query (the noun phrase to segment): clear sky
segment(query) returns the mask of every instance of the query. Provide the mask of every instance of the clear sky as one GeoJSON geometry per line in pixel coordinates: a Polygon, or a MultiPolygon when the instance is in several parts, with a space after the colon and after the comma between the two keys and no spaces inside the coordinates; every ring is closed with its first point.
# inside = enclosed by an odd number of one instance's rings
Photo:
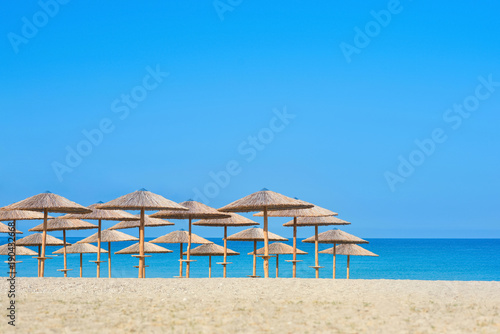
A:
{"type": "MultiPolygon", "coordinates": [[[[500,119],[500,4],[496,1],[355,1],[128,1],[6,1],[1,3],[0,18],[1,81],[0,206],[49,190],[84,205],[112,199],[143,187],[178,202],[194,197],[218,208],[264,187],[338,212],[340,217],[353,223],[344,230],[362,237],[500,237],[499,123],[500,119]]],[[[288,236],[291,231],[280,226],[284,219],[272,219],[271,231],[288,236]]],[[[207,228],[194,231],[207,237],[221,235],[219,229],[207,228]]],[[[299,229],[300,237],[312,236],[313,228],[299,229]]],[[[173,228],[147,231],[147,236],[159,235],[173,228]]],[[[36,223],[24,222],[19,227],[25,231],[36,223]]],[[[186,224],[180,221],[176,227],[186,228],[186,224]]]]}

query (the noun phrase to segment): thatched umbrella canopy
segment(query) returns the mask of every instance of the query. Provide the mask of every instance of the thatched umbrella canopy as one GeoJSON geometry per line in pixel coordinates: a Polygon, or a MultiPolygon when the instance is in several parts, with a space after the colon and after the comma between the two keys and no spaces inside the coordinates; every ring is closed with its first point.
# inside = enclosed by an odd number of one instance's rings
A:
{"type": "MultiPolygon", "coordinates": [[[[232,235],[227,238],[228,240],[237,241],[253,241],[254,245],[254,253],[257,249],[257,241],[266,241],[266,234],[264,230],[260,228],[253,227],[239,232],[232,235]]],[[[286,241],[289,240],[285,238],[271,232],[267,232],[267,241],[286,241]]],[[[256,271],[256,254],[254,254],[253,259],[253,274],[247,276],[257,278],[256,271]]]]}
{"type": "Polygon", "coordinates": [[[311,243],[333,243],[333,278],[336,279],[336,244],[357,244],[368,243],[368,241],[362,239],[338,229],[334,229],[327,231],[306,239],[302,242],[311,243]]]}
{"type": "MultiPolygon", "coordinates": [[[[0,223],[0,233],[12,233],[12,230],[11,232],[10,227],[2,223],[0,223]]],[[[23,234],[22,232],[16,229],[15,230],[14,234],[23,234]]]]}
{"type": "Polygon", "coordinates": [[[350,256],[367,256],[378,257],[378,255],[367,250],[355,244],[341,244],[336,248],[332,247],[322,251],[320,253],[326,254],[347,255],[347,279],[351,278],[350,277],[350,256]]]}
{"type": "MultiPolygon", "coordinates": [[[[218,211],[204,204],[190,199],[190,200],[180,203],[184,207],[188,208],[188,210],[180,212],[181,211],[164,210],[151,215],[151,217],[158,218],[183,219],[189,219],[189,235],[193,234],[192,233],[192,219],[208,219],[229,218],[229,215],[218,211]]],[[[186,250],[187,256],[186,260],[180,262],[186,262],[186,277],[189,278],[190,274],[190,262],[192,262],[190,258],[191,246],[191,240],[188,240],[187,251],[186,250]]]]}
{"type": "Polygon", "coordinates": [[[98,220],[98,230],[97,253],[97,260],[91,262],[95,262],[97,266],[97,273],[96,277],[99,278],[100,276],[100,264],[106,261],[101,261],[101,239],[102,221],[139,221],[140,217],[131,214],[125,211],[121,210],[112,210],[100,209],[96,207],[99,205],[104,203],[101,201],[96,203],[89,206],[88,207],[92,212],[84,214],[69,214],[59,218],[77,219],[92,220],[98,220]]]}
{"type": "MultiPolygon", "coordinates": [[[[18,256],[35,256],[38,254],[37,253],[30,249],[26,247],[20,246],[16,246],[15,249],[15,255],[18,256]]],[[[9,243],[4,245],[0,246],[0,255],[13,256],[14,252],[14,248],[13,247],[9,247],[9,243]]]]}
{"type": "Polygon", "coordinates": [[[209,256],[209,278],[211,278],[211,256],[235,256],[241,254],[234,251],[223,247],[213,243],[210,244],[204,244],[193,249],[191,254],[194,256],[209,256]]]}
{"type": "MultiPolygon", "coordinates": [[[[40,220],[44,219],[44,214],[39,212],[34,211],[16,210],[2,211],[4,210],[0,209],[0,221],[14,221],[14,222],[18,220],[40,220]]],[[[49,216],[48,216],[49,219],[54,218],[49,216]]]]}
{"type": "MultiPolygon", "coordinates": [[[[77,243],[68,247],[66,250],[62,249],[57,250],[52,253],[55,254],[67,253],[72,254],[80,254],[80,278],[82,277],[83,259],[83,254],[86,253],[97,253],[98,249],[96,246],[86,243],[77,243]]],[[[103,250],[105,249],[100,249],[100,252],[105,253],[109,252],[105,250],[103,250]]]]}
{"type": "Polygon", "coordinates": [[[145,213],[146,210],[179,210],[184,211],[188,209],[172,201],[167,199],[160,195],[155,194],[144,189],[139,190],[128,194],[106,203],[97,205],[97,208],[115,210],[140,210],[139,242],[140,244],[139,265],[139,272],[138,277],[142,278],[145,263],[144,258],[144,245],[145,237],[144,233],[145,213]]]}
{"type": "MultiPolygon", "coordinates": [[[[111,242],[132,241],[140,240],[133,236],[118,231],[112,230],[103,230],[100,234],[100,242],[108,242],[108,277],[111,278],[111,242]]],[[[96,233],[84,239],[77,242],[78,243],[98,243],[99,237],[98,233],[96,233]]]]}
{"type": "Polygon", "coordinates": [[[178,277],[181,278],[183,277],[183,268],[182,264],[184,260],[183,259],[183,244],[188,242],[191,237],[191,243],[198,244],[208,244],[212,243],[212,242],[193,233],[189,234],[188,232],[183,230],[174,231],[150,241],[152,243],[180,243],[180,272],[178,277]]]}
{"type": "MultiPolygon", "coordinates": [[[[276,255],[276,277],[279,277],[279,255],[285,255],[289,254],[294,255],[300,254],[298,255],[304,255],[308,254],[308,253],[290,246],[284,243],[278,242],[276,242],[269,245],[269,254],[274,255],[276,255]]],[[[264,254],[264,247],[249,253],[247,254],[249,255],[264,254]]]]}
{"type": "MultiPolygon", "coordinates": [[[[171,253],[174,252],[166,248],[159,246],[149,242],[145,242],[144,245],[144,253],[146,254],[159,253],[171,253]]],[[[140,250],[140,245],[141,244],[137,243],[123,249],[119,251],[115,252],[115,254],[132,254],[132,256],[135,256],[135,254],[139,254],[140,250]]],[[[146,273],[145,268],[149,266],[144,265],[143,277],[145,278],[146,277],[146,273]]]]}
{"type": "MultiPolygon", "coordinates": [[[[152,227],[171,226],[175,225],[175,224],[169,221],[162,219],[156,218],[152,218],[148,215],[145,215],[145,221],[144,226],[147,227],[152,227]]],[[[133,221],[122,221],[108,228],[110,230],[115,230],[132,228],[136,228],[140,226],[140,218],[141,217],[137,216],[137,220],[133,221]]]]}
{"type": "MultiPolygon", "coordinates": [[[[40,259],[42,256],[42,247],[45,239],[45,246],[55,246],[64,245],[63,241],[47,234],[45,236],[41,233],[35,233],[27,236],[15,241],[16,246],[38,246],[38,257],[36,257],[38,260],[38,276],[41,277],[41,264],[40,259]]],[[[51,259],[49,256],[47,259],[51,259]]]]}
{"type": "Polygon", "coordinates": [[[223,267],[223,277],[226,278],[226,267],[228,263],[227,260],[227,227],[230,226],[238,227],[239,226],[250,226],[259,225],[259,224],[247,218],[242,216],[235,213],[227,213],[231,216],[229,218],[213,219],[207,219],[198,221],[193,223],[194,225],[205,226],[215,226],[224,227],[224,239],[223,237],[224,244],[224,248],[226,251],[224,255],[224,259],[222,263],[223,267]]]}
{"type": "MultiPolygon", "coordinates": [[[[54,219],[49,219],[46,227],[47,231],[63,231],[63,241],[64,243],[63,250],[65,250],[67,245],[66,240],[66,230],[79,230],[99,228],[94,224],[78,219],[70,219],[56,218],[54,219]]],[[[67,268],[67,256],[65,251],[64,254],[64,269],[60,269],[57,271],[61,271],[64,273],[64,277],[67,277],[67,271],[71,270],[67,268]]],[[[40,224],[29,230],[29,231],[34,232],[38,232],[43,231],[43,224],[40,224]]]]}
{"type": "Polygon", "coordinates": [[[264,239],[265,255],[263,256],[264,262],[264,274],[267,279],[269,276],[269,254],[268,249],[269,245],[268,232],[268,211],[294,209],[304,209],[313,207],[313,205],[302,202],[275,192],[270,191],[264,188],[260,191],[256,192],[229,204],[219,209],[220,211],[227,212],[244,212],[263,211],[264,221],[264,239]]]}
{"type": "MultiPolygon", "coordinates": [[[[338,213],[329,210],[315,205],[311,208],[305,209],[294,209],[288,210],[272,211],[268,212],[268,216],[279,217],[293,217],[293,224],[290,226],[293,226],[293,249],[297,249],[297,217],[316,217],[337,216],[338,213]]],[[[288,262],[293,262],[293,273],[292,277],[296,278],[296,263],[301,261],[296,258],[296,253],[293,254],[293,259],[288,262]]],[[[314,205],[296,198],[295,199],[305,204],[314,205]]],[[[263,216],[263,212],[259,212],[253,215],[256,216],[263,216]]],[[[319,276],[318,268],[316,270],[317,279],[319,276]]],[[[317,263],[315,267],[320,267],[317,263]]]]}
{"type": "Polygon", "coordinates": [[[82,206],[63,197],[46,191],[45,193],[39,194],[0,209],[0,210],[26,210],[43,212],[44,217],[42,251],[40,258],[39,256],[40,268],[39,276],[44,277],[45,250],[47,233],[46,228],[48,216],[48,212],[61,213],[88,213],[90,210],[82,206]]]}
{"type": "MultiPolygon", "coordinates": [[[[306,226],[315,226],[315,237],[317,238],[319,231],[319,226],[340,225],[347,225],[352,224],[348,222],[333,216],[309,216],[307,217],[294,217],[294,219],[282,225],[285,226],[290,226],[294,228],[294,235],[296,235],[296,231],[297,227],[306,226]]],[[[315,240],[315,266],[311,267],[314,268],[316,272],[316,278],[319,278],[319,269],[324,267],[319,266],[319,243],[315,240]]]]}
{"type": "Polygon", "coordinates": [[[4,262],[9,265],[9,275],[11,278],[15,276],[12,274],[16,272],[16,266],[18,263],[22,263],[22,261],[16,261],[16,256],[36,256],[37,253],[28,248],[21,246],[15,246],[15,244],[10,243],[0,246],[0,255],[4,255],[9,256],[9,260],[4,262]]]}
{"type": "MultiPolygon", "coordinates": [[[[14,229],[16,234],[23,234],[16,229],[16,224],[17,220],[37,220],[44,219],[44,214],[39,212],[33,211],[18,210],[2,211],[0,209],[0,221],[12,221],[12,225],[14,229]]],[[[0,233],[11,233],[10,227],[4,224],[0,223],[0,233]]],[[[15,235],[11,240],[15,242],[16,240],[15,235]]],[[[14,263],[16,263],[14,255],[14,263]]],[[[53,217],[48,216],[49,219],[53,217]]],[[[37,265],[40,266],[40,264],[37,265]]]]}

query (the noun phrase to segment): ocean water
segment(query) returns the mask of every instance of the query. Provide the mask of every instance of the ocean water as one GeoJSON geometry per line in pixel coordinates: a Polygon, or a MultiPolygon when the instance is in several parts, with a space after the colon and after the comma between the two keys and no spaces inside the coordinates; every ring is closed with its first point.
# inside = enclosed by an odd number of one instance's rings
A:
{"type": "MultiPolygon", "coordinates": [[[[500,281],[500,239],[367,239],[370,243],[362,246],[380,256],[372,257],[351,256],[350,275],[351,279],[386,279],[492,281],[500,281]]],[[[146,259],[146,277],[176,277],[179,272],[179,244],[161,244],[160,245],[174,252],[166,254],[150,254],[153,256],[146,259]]],[[[227,266],[228,277],[245,277],[252,274],[252,256],[246,254],[253,251],[253,242],[240,242],[228,241],[228,247],[241,255],[228,257],[228,261],[233,263],[227,266]]],[[[135,242],[111,243],[112,253],[112,277],[137,277],[137,269],[132,266],[138,265],[138,260],[128,255],[116,255],[115,252],[130,245],[135,242]]],[[[303,278],[315,278],[315,270],[308,267],[314,265],[314,244],[304,243],[299,239],[298,248],[310,254],[297,256],[304,261],[297,264],[297,276],[303,278]]],[[[25,277],[37,277],[37,260],[27,256],[18,256],[18,260],[23,261],[17,266],[18,276],[25,277]]],[[[196,256],[191,265],[191,277],[208,277],[208,257],[196,256]]],[[[63,273],[56,271],[63,268],[63,255],[46,260],[45,277],[63,277],[63,273]]],[[[333,255],[319,254],[319,265],[325,267],[320,270],[320,278],[332,278],[333,255]]],[[[83,254],[83,277],[96,277],[96,265],[88,261],[96,259],[96,254],[83,254]]],[[[292,260],[292,255],[279,256],[279,277],[292,277],[292,264],[284,260],[292,260]]],[[[79,277],[79,254],[68,254],[68,268],[73,269],[67,276],[79,277]]],[[[346,256],[337,255],[337,278],[346,278],[346,256]]],[[[212,277],[222,277],[222,266],[215,262],[222,262],[222,257],[212,257],[212,277]]],[[[0,276],[7,276],[6,256],[0,256],[1,264],[6,269],[1,271],[0,276]]],[[[257,275],[263,276],[263,260],[257,258],[257,275]]],[[[108,263],[101,263],[101,277],[108,277],[108,263]]],[[[270,261],[270,276],[275,277],[276,261],[274,257],[270,261]]],[[[47,247],[47,254],[50,254],[61,247],[47,247]]],[[[213,242],[223,245],[221,238],[209,238],[213,242]]],[[[77,241],[81,238],[66,238],[69,243],[77,241]]],[[[320,244],[320,251],[333,246],[320,244]]],[[[0,244],[6,244],[7,238],[1,237],[0,244]]],[[[263,242],[258,242],[258,248],[263,247],[263,242]]],[[[107,243],[103,243],[102,248],[107,249],[107,243]]],[[[102,259],[107,259],[107,254],[102,254],[102,259]]],[[[36,251],[37,247],[28,247],[36,251]]]]}

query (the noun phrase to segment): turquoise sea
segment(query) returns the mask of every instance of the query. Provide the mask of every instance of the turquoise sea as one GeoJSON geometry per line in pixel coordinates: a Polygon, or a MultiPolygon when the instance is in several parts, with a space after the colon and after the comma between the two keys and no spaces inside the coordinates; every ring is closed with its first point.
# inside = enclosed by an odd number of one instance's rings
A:
{"type": "MultiPolygon", "coordinates": [[[[402,279],[425,280],[463,280],[500,281],[500,239],[366,239],[371,243],[362,246],[379,255],[379,257],[367,257],[351,256],[351,279],[402,279]]],[[[154,254],[145,261],[148,267],[146,277],[171,277],[179,275],[179,244],[159,244],[175,252],[167,254],[154,254]]],[[[228,247],[241,255],[229,257],[228,277],[245,277],[252,273],[252,256],[246,254],[253,250],[253,242],[228,242],[228,247]]],[[[138,264],[138,260],[128,255],[117,255],[113,253],[134,243],[134,242],[111,243],[112,251],[112,277],[137,277],[137,269],[132,267],[138,264]]],[[[303,278],[314,278],[315,272],[310,266],[314,265],[314,245],[298,241],[298,248],[310,254],[297,257],[302,261],[297,266],[297,276],[303,278]]],[[[36,277],[37,269],[37,260],[27,256],[18,256],[22,263],[17,266],[18,276],[36,277]]],[[[193,257],[196,261],[191,264],[191,277],[208,277],[208,257],[193,257]]],[[[63,273],[56,271],[63,268],[63,256],[56,256],[51,260],[46,260],[45,277],[62,277],[63,273]]],[[[319,254],[319,262],[324,268],[320,270],[320,278],[332,278],[332,255],[319,254]]],[[[96,265],[88,261],[96,258],[96,254],[83,254],[83,277],[96,277],[96,265]]],[[[279,256],[280,277],[292,277],[292,264],[284,261],[291,259],[291,255],[279,256]]],[[[68,254],[68,268],[74,269],[68,273],[70,277],[79,277],[79,264],[80,258],[78,254],[68,254]]],[[[346,256],[337,256],[337,278],[346,278],[346,256]]],[[[222,262],[222,257],[212,257],[212,277],[222,277],[222,266],[215,263],[222,262]]],[[[270,260],[270,276],[275,277],[275,258],[270,260]]],[[[4,269],[1,276],[7,276],[6,256],[0,256],[4,269]]],[[[257,275],[263,275],[262,260],[257,259],[257,275]]],[[[107,263],[102,263],[101,277],[108,277],[107,263]]],[[[47,247],[47,253],[50,254],[61,247],[47,247]]],[[[208,238],[213,242],[222,245],[221,238],[208,238]]],[[[67,238],[68,243],[77,242],[81,238],[67,238]]],[[[320,245],[320,250],[328,248],[333,245],[320,245]]],[[[5,244],[8,238],[2,237],[0,243],[5,244]]],[[[258,243],[258,247],[262,247],[264,243],[258,243]]],[[[107,244],[103,244],[103,248],[107,249],[107,244]]],[[[101,255],[107,259],[107,254],[101,255]]],[[[36,251],[36,247],[29,247],[36,251]]]]}

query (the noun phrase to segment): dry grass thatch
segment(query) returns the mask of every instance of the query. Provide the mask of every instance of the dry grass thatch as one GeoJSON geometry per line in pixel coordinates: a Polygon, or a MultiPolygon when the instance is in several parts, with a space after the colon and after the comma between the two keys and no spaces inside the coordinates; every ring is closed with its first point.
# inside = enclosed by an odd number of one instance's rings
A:
{"type": "MultiPolygon", "coordinates": [[[[342,244],[337,246],[336,247],[336,252],[335,250],[336,255],[361,256],[378,256],[378,255],[367,250],[366,249],[355,244],[342,244]]],[[[325,250],[319,252],[319,253],[328,254],[333,254],[334,248],[332,247],[325,250]]]]}
{"type": "MultiPolygon", "coordinates": [[[[173,251],[149,242],[144,242],[144,253],[172,253],[173,251]]],[[[139,243],[136,243],[119,251],[115,252],[115,254],[139,254],[139,243]]]]}
{"type": "MultiPolygon", "coordinates": [[[[269,217],[314,217],[333,216],[338,216],[338,213],[329,210],[315,205],[311,208],[305,209],[296,209],[273,211],[269,211],[268,214],[269,217]]],[[[261,211],[253,215],[261,217],[265,214],[261,211]]],[[[312,205],[312,204],[301,200],[295,199],[305,204],[312,205]]]]}
{"type": "MultiPolygon", "coordinates": [[[[234,234],[228,237],[227,240],[238,241],[264,241],[264,230],[261,228],[253,227],[234,234]]],[[[289,241],[285,238],[271,232],[268,232],[269,241],[289,241]]]]}
{"type": "Polygon", "coordinates": [[[119,209],[130,210],[161,210],[165,209],[172,210],[186,210],[188,209],[172,201],[167,199],[160,195],[150,192],[145,189],[141,189],[118,198],[103,204],[99,204],[95,207],[99,209],[121,210],[119,209]]]}
{"type": "Polygon", "coordinates": [[[48,192],[33,196],[21,201],[2,208],[0,210],[20,210],[41,211],[48,210],[48,212],[63,213],[88,213],[92,211],[87,208],[58,195],[48,192]]]}
{"type": "MultiPolygon", "coordinates": [[[[175,224],[166,220],[157,218],[151,218],[150,216],[146,215],[145,214],[144,226],[149,227],[153,227],[168,226],[175,225],[175,224]]],[[[136,220],[132,221],[124,221],[120,222],[109,228],[109,230],[116,230],[121,229],[136,228],[140,226],[140,220],[136,220]]],[[[139,218],[136,219],[140,219],[140,216],[139,218]]]]}
{"type": "MultiPolygon", "coordinates": [[[[183,230],[174,231],[150,241],[152,243],[188,243],[189,233],[183,230]]],[[[191,243],[198,244],[208,244],[212,243],[212,242],[193,233],[191,235],[191,243]]]]}
{"type": "MultiPolygon", "coordinates": [[[[15,255],[18,256],[34,256],[38,255],[37,253],[30,249],[22,246],[17,246],[16,244],[15,251],[15,255]]],[[[4,255],[8,256],[12,249],[11,248],[7,243],[6,245],[4,245],[0,246],[0,255],[4,255]]]]}
{"type": "MultiPolygon", "coordinates": [[[[213,243],[209,244],[204,244],[197,247],[191,250],[190,253],[191,256],[224,256],[224,247],[221,246],[213,243]]],[[[229,249],[227,249],[227,255],[229,256],[233,256],[241,254],[239,253],[229,249]]],[[[184,252],[184,255],[187,255],[187,252],[184,252]]]]}
{"type": "Polygon", "coordinates": [[[187,211],[171,210],[166,210],[155,213],[151,215],[151,217],[158,218],[183,219],[200,219],[223,218],[229,218],[229,215],[218,211],[217,210],[197,201],[190,200],[180,203],[180,205],[189,209],[187,211]]]}
{"type": "MultiPolygon", "coordinates": [[[[30,235],[29,235],[21,239],[16,240],[16,245],[29,246],[37,246],[42,245],[42,241],[43,235],[42,233],[35,233],[30,235]]],[[[64,244],[63,240],[58,239],[48,234],[46,236],[46,245],[49,246],[55,246],[62,245],[64,244]]],[[[67,245],[70,243],[66,243],[67,245]]]]}
{"type": "MultiPolygon", "coordinates": [[[[324,232],[318,234],[318,243],[330,243],[347,244],[345,243],[355,244],[368,243],[368,241],[362,239],[338,229],[334,229],[324,232]]],[[[313,236],[302,241],[310,244],[315,242],[315,236],[313,236]]]]}
{"type": "MultiPolygon", "coordinates": [[[[27,220],[37,220],[44,219],[44,214],[39,212],[34,211],[20,210],[12,210],[8,211],[0,211],[0,221],[27,220]]],[[[49,219],[54,217],[52,217],[48,216],[49,219]]]]}
{"type": "MultiPolygon", "coordinates": [[[[293,247],[284,243],[278,242],[274,242],[276,243],[269,244],[269,254],[274,255],[284,255],[293,254],[293,247]]],[[[297,248],[296,250],[296,254],[300,255],[304,255],[308,254],[308,253],[297,248]]],[[[258,255],[262,255],[265,251],[265,247],[258,249],[256,253],[258,255]]],[[[248,253],[248,255],[254,255],[254,254],[253,250],[252,252],[248,253]]]]}
{"type": "MultiPolygon", "coordinates": [[[[101,242],[110,242],[131,241],[135,241],[139,240],[139,239],[133,236],[118,231],[110,230],[106,229],[108,230],[105,230],[101,231],[101,242]]],[[[98,241],[98,233],[96,233],[84,239],[77,242],[78,243],[97,243],[98,241]]]]}
{"type": "Polygon", "coordinates": [[[193,225],[206,226],[252,226],[260,224],[252,220],[235,213],[227,213],[231,216],[229,218],[215,219],[207,219],[198,221],[193,223],[193,225]]]}
{"type": "Polygon", "coordinates": [[[74,219],[97,220],[120,221],[133,221],[138,220],[141,218],[122,210],[112,210],[100,209],[96,207],[104,202],[98,202],[87,207],[93,212],[82,214],[69,214],[58,218],[74,219]]]}
{"type": "MultiPolygon", "coordinates": [[[[343,220],[336,217],[330,216],[326,216],[328,217],[297,217],[297,226],[318,226],[339,225],[350,225],[351,223],[343,220]]],[[[292,220],[282,225],[285,226],[292,227],[294,224],[294,220],[292,220]]]]}
{"type": "MultiPolygon", "coordinates": [[[[64,219],[54,218],[56,219],[51,219],[47,221],[47,231],[71,230],[78,230],[91,229],[98,228],[98,226],[94,224],[78,219],[64,219]]],[[[29,230],[31,232],[43,232],[43,224],[40,224],[29,230]]]]}
{"type": "MultiPolygon", "coordinates": [[[[2,223],[0,223],[0,233],[9,233],[11,232],[10,227],[2,223]]],[[[15,232],[17,234],[22,234],[22,232],[17,230],[17,228],[15,232]]]]}
{"type": "MultiPolygon", "coordinates": [[[[98,249],[96,246],[86,243],[78,243],[65,248],[66,249],[66,253],[69,254],[94,253],[98,253],[98,249]]],[[[63,254],[64,252],[64,248],[61,248],[61,249],[54,251],[53,254],[63,254]]],[[[108,251],[104,249],[101,248],[101,253],[107,253],[108,251]]]]}
{"type": "Polygon", "coordinates": [[[301,209],[310,208],[314,206],[311,204],[306,204],[300,201],[266,189],[256,192],[231,203],[219,209],[219,211],[226,212],[244,212],[261,211],[267,208],[267,210],[301,209]]]}

